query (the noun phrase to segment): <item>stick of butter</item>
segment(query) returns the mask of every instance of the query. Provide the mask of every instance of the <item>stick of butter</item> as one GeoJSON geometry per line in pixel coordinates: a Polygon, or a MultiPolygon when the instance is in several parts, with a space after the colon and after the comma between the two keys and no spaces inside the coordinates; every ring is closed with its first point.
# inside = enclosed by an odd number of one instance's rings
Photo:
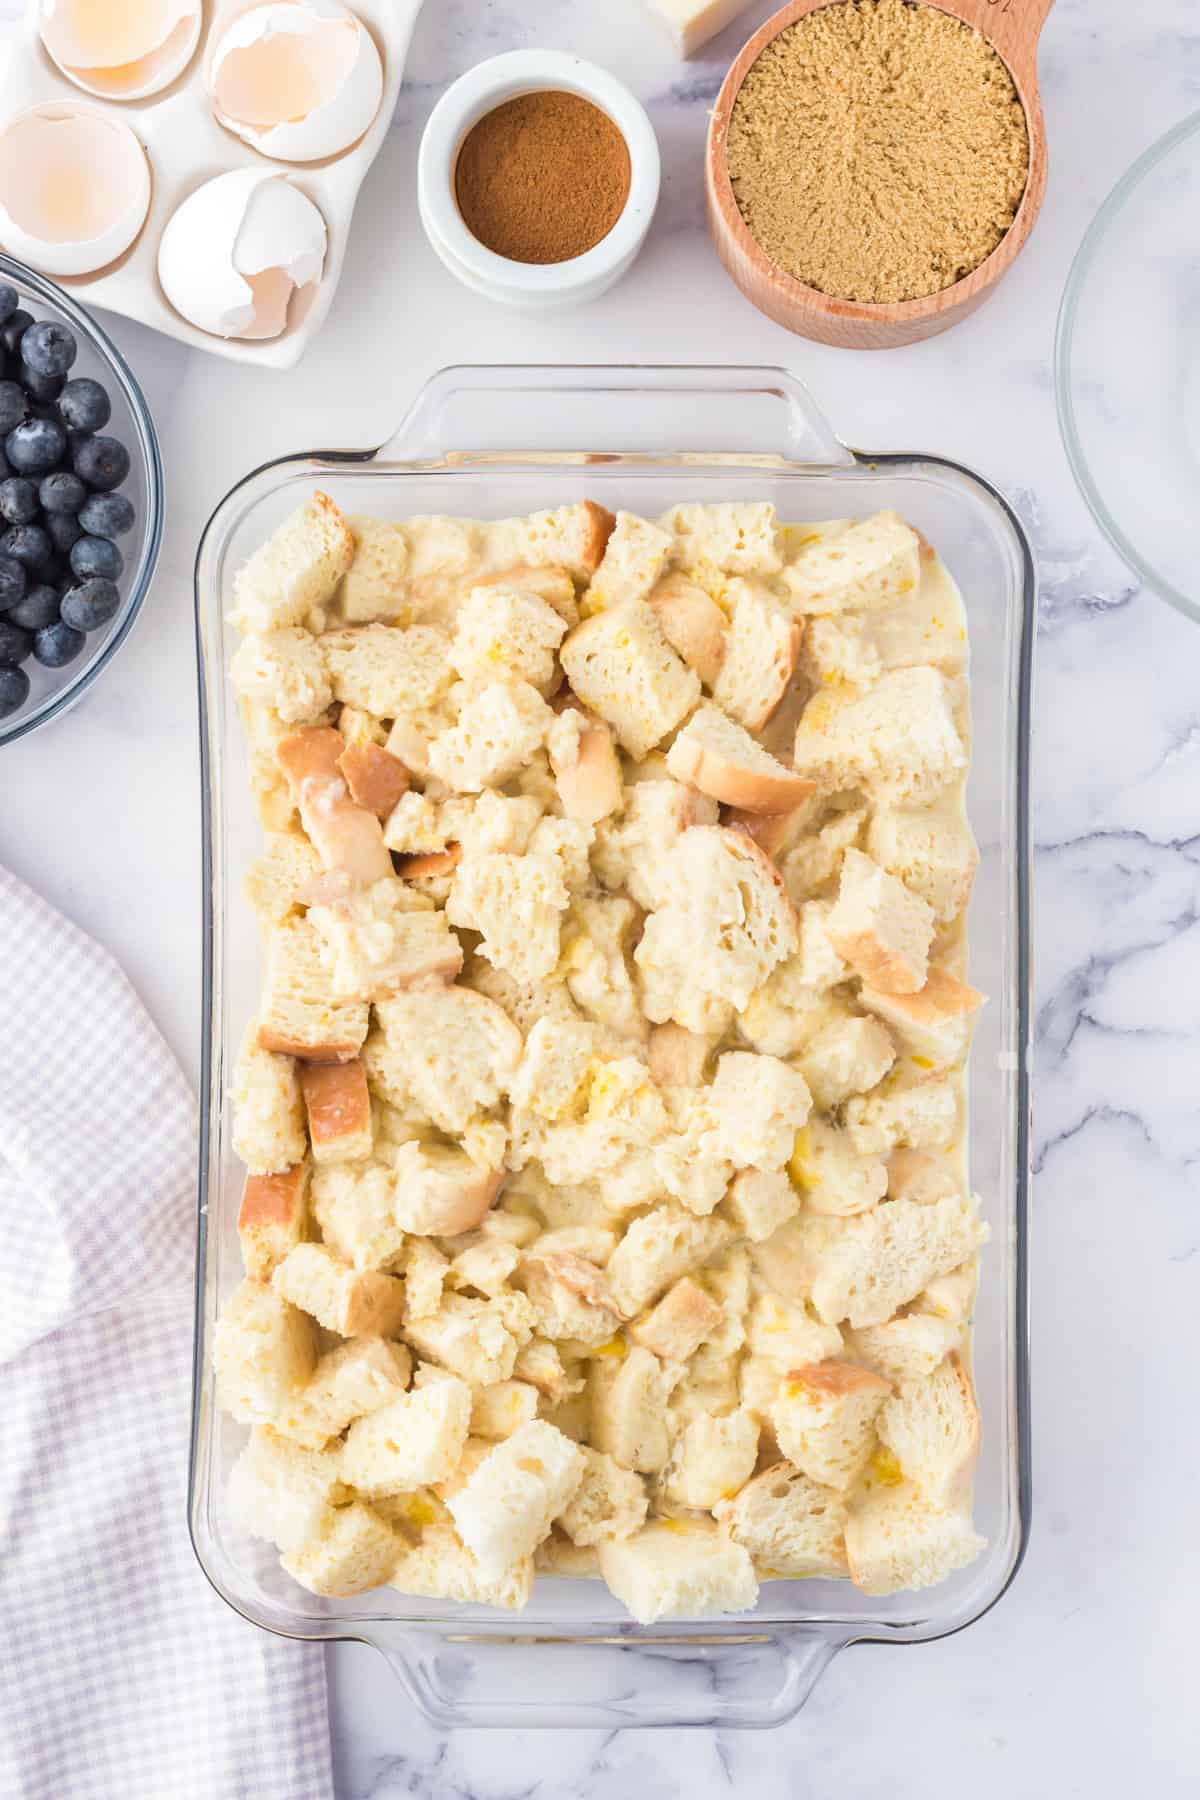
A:
{"type": "Polygon", "coordinates": [[[689,57],[748,8],[751,0],[648,0],[651,11],[663,21],[671,31],[681,55],[689,57]]]}

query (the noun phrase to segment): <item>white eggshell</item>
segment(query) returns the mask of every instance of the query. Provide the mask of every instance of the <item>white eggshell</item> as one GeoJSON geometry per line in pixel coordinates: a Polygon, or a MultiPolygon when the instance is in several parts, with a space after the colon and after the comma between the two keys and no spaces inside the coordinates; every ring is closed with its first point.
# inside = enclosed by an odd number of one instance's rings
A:
{"type": "Polygon", "coordinates": [[[354,144],[369,127],[378,112],[383,92],[383,71],[377,47],[360,20],[338,0],[285,0],[281,3],[259,6],[235,19],[217,43],[209,65],[208,88],[215,117],[225,127],[263,153],[282,161],[303,162],[336,156],[354,144]],[[218,97],[222,69],[234,54],[254,49],[265,52],[272,41],[286,36],[318,33],[331,23],[352,24],[357,36],[352,62],[330,97],[304,115],[275,124],[248,123],[224,110],[218,97]]]}
{"type": "Polygon", "coordinates": [[[224,338],[278,335],[287,320],[267,332],[256,327],[256,302],[249,278],[280,270],[297,290],[321,278],[327,245],[326,225],[318,208],[285,177],[267,170],[243,169],[214,178],[192,193],[170,218],[160,241],[157,272],[166,297],[180,314],[202,330],[224,338]]]}
{"type": "Polygon", "coordinates": [[[49,56],[63,75],[82,90],[107,99],[132,100],[156,93],[173,81],[189,62],[199,41],[202,21],[202,0],[156,0],[148,7],[94,9],[89,0],[40,0],[38,11],[39,33],[49,56]]]}
{"type": "Polygon", "coordinates": [[[50,275],[81,275],[103,268],[122,254],[136,238],[148,212],[151,194],[150,172],[144,148],[127,124],[94,108],[54,102],[38,105],[12,119],[0,132],[0,245],[13,256],[50,275]],[[112,202],[103,221],[79,237],[65,236],[45,210],[60,174],[65,184],[76,184],[79,166],[98,176],[97,195],[112,202]]]}

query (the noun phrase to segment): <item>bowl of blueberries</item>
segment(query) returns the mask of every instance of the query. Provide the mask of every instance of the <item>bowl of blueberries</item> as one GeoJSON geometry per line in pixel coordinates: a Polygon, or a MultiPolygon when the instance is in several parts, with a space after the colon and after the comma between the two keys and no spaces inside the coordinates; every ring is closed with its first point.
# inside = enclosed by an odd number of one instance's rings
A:
{"type": "Polygon", "coordinates": [[[21,737],[74,704],[109,663],[131,630],[150,583],[162,540],[163,474],[155,428],[140,388],[121,354],[100,327],[54,283],[0,253],[0,744],[21,737]]]}

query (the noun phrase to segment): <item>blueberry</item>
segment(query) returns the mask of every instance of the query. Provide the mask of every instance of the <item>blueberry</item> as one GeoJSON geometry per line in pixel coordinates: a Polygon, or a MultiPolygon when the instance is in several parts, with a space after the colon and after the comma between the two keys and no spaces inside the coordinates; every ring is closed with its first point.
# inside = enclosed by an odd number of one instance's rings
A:
{"type": "Polygon", "coordinates": [[[0,482],[0,518],[11,524],[28,524],[37,517],[39,510],[38,490],[32,481],[21,477],[10,477],[0,482]]]}
{"type": "Polygon", "coordinates": [[[60,610],[63,621],[79,630],[92,631],[107,623],[119,609],[120,595],[114,583],[104,578],[90,578],[66,591],[62,599],[60,610]]]}
{"type": "Polygon", "coordinates": [[[32,315],[23,309],[17,308],[0,329],[0,342],[10,354],[17,354],[24,332],[33,322],[32,315]]]}
{"type": "Polygon", "coordinates": [[[36,632],[33,643],[33,654],[36,660],[44,666],[53,669],[61,668],[73,660],[84,646],[85,640],[84,633],[59,620],[36,632]]]}
{"type": "Polygon", "coordinates": [[[53,553],[53,545],[46,531],[40,526],[29,524],[11,526],[0,538],[0,555],[6,556],[32,571],[43,569],[49,562],[53,553]]]}
{"type": "Polygon", "coordinates": [[[14,667],[27,660],[32,648],[33,634],[4,620],[0,620],[0,667],[14,667]]]}
{"type": "MultiPolygon", "coordinates": [[[[59,471],[44,477],[37,491],[37,497],[46,513],[77,514],[87,499],[87,488],[77,475],[65,471],[59,471]]],[[[4,490],[0,484],[0,496],[4,490]]],[[[4,510],[0,499],[0,511],[4,510]]]]}
{"type": "Polygon", "coordinates": [[[26,419],[29,410],[28,397],[16,381],[0,381],[0,432],[6,435],[26,419]]]}
{"type": "Polygon", "coordinates": [[[0,613],[6,613],[24,598],[28,583],[26,568],[20,562],[0,553],[0,613]]]}
{"type": "Polygon", "coordinates": [[[59,595],[54,586],[42,583],[28,589],[24,597],[11,608],[8,614],[10,622],[26,630],[37,632],[56,622],[59,616],[59,595]]]}
{"type": "Polygon", "coordinates": [[[49,512],[44,515],[44,526],[57,551],[65,556],[84,533],[83,526],[76,517],[66,513],[49,512]]]}
{"type": "Polygon", "coordinates": [[[19,303],[19,297],[15,288],[8,284],[0,284],[0,325],[6,323],[17,310],[19,303]]]}
{"type": "Polygon", "coordinates": [[[60,375],[49,375],[41,374],[22,366],[20,373],[21,384],[34,402],[35,415],[43,408],[48,409],[45,416],[58,417],[56,403],[65,385],[65,377],[60,375]]]}
{"type": "Polygon", "coordinates": [[[106,538],[95,536],[83,536],[72,548],[70,554],[70,566],[75,575],[82,579],[97,576],[113,581],[118,580],[124,568],[124,560],[117,546],[106,538]]]}
{"type": "Polygon", "coordinates": [[[103,493],[90,496],[79,509],[79,524],[87,533],[112,539],[124,534],[132,528],[136,516],[134,506],[124,495],[117,493],[103,493]]]}
{"type": "Polygon", "coordinates": [[[82,377],[69,380],[63,389],[58,401],[59,414],[69,428],[90,433],[101,431],[111,418],[111,405],[107,391],[100,383],[90,378],[82,377]]]}
{"type": "Polygon", "coordinates": [[[110,436],[97,435],[86,438],[74,454],[74,469],[93,490],[107,491],[118,488],[130,472],[130,457],[128,451],[120,441],[110,436]]]}
{"type": "Polygon", "coordinates": [[[29,677],[21,669],[0,667],[0,718],[7,717],[16,711],[26,700],[30,691],[29,677]]]}
{"type": "Polygon", "coordinates": [[[13,468],[24,474],[40,474],[54,468],[62,459],[67,447],[66,433],[62,425],[52,419],[32,419],[10,431],[5,441],[5,451],[13,468]]]}
{"type": "Polygon", "coordinates": [[[21,339],[20,348],[21,359],[33,373],[45,376],[65,376],[76,359],[78,348],[74,335],[68,327],[55,320],[42,320],[29,326],[21,339]]]}

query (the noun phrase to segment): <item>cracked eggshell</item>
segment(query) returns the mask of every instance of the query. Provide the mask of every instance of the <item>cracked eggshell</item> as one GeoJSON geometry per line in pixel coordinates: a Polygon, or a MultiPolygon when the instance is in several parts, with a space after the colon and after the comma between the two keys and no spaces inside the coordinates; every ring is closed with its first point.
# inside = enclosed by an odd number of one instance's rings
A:
{"type": "Polygon", "coordinates": [[[181,73],[194,53],[199,40],[202,20],[202,0],[152,0],[141,6],[114,4],[98,7],[94,0],[39,0],[38,30],[48,55],[62,74],[79,88],[104,98],[126,101],[146,97],[163,89],[181,73]]]}
{"type": "Polygon", "coordinates": [[[168,221],[158,248],[158,275],[167,299],[182,316],[204,331],[223,338],[261,339],[279,336],[321,279],[327,244],[326,224],[317,206],[283,176],[265,169],[235,170],[206,182],[186,199],[168,221]]]}
{"type": "Polygon", "coordinates": [[[123,254],[141,231],[151,200],[151,175],[144,148],[126,123],[97,109],[69,102],[47,102],[31,108],[10,120],[0,131],[0,243],[11,255],[52,276],[75,276],[101,269],[123,254]]]}
{"type": "Polygon", "coordinates": [[[359,19],[338,0],[278,0],[240,15],[217,40],[208,67],[208,90],[215,118],[225,127],[264,154],[283,161],[304,162],[340,155],[365,134],[378,112],[383,92],[383,67],[373,38],[359,19]]]}

